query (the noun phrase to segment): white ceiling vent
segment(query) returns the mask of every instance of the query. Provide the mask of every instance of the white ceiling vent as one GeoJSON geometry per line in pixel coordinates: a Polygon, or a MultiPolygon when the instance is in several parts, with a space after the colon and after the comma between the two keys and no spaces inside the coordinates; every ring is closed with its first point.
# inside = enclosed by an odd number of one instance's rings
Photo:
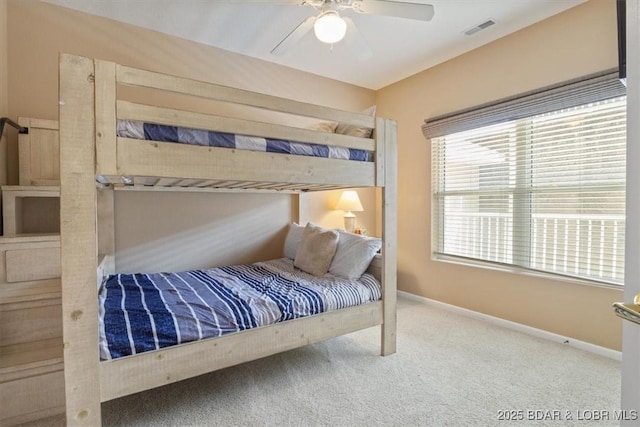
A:
{"type": "Polygon", "coordinates": [[[495,24],[497,23],[492,19],[489,19],[484,22],[465,31],[464,32],[465,35],[470,36],[495,24]]]}

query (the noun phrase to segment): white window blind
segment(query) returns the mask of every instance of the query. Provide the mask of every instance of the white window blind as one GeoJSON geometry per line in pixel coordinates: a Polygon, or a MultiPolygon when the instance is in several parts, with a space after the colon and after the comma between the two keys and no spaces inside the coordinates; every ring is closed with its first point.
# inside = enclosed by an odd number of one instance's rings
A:
{"type": "Polygon", "coordinates": [[[623,284],[624,258],[626,124],[626,98],[615,91],[616,96],[546,112],[431,138],[432,144],[433,249],[436,257],[450,257],[516,266],[527,269],[619,285],[623,284]]]}

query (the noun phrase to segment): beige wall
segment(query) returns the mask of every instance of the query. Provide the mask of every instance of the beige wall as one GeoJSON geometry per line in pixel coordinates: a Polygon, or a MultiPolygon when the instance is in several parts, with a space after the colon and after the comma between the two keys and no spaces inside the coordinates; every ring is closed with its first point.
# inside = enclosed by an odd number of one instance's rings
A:
{"type": "MultiPolygon", "coordinates": [[[[331,228],[344,228],[344,216],[345,212],[340,210],[335,210],[335,206],[342,192],[341,190],[327,192],[302,194],[300,197],[300,209],[301,213],[300,222],[304,224],[309,221],[331,228]]],[[[357,188],[358,195],[364,210],[361,212],[353,212],[356,216],[356,227],[364,228],[370,236],[380,236],[376,219],[379,215],[378,203],[374,189],[366,188],[357,188]]]]}
{"type": "Polygon", "coordinates": [[[431,211],[430,190],[430,143],[422,136],[421,127],[424,119],[491,101],[590,73],[617,66],[615,0],[592,0],[575,8],[380,90],[377,94],[378,111],[381,116],[397,119],[399,129],[399,288],[405,291],[599,345],[619,350],[621,346],[621,321],[612,314],[611,303],[622,299],[622,291],[432,261],[430,246],[431,239],[430,224],[431,211]]]}
{"type": "MultiPolygon", "coordinates": [[[[8,68],[7,64],[8,60],[7,25],[7,0],[0,0],[0,117],[4,117],[8,116],[9,111],[8,107],[9,103],[8,98],[8,68]]],[[[4,135],[0,135],[0,184],[6,184],[7,174],[6,162],[7,148],[7,139],[4,135]]]]}
{"type": "Polygon", "coordinates": [[[8,79],[7,74],[8,70],[7,65],[8,58],[7,57],[7,0],[0,0],[0,116],[5,117],[8,113],[8,79]]]}
{"type": "Polygon", "coordinates": [[[161,196],[148,192],[118,191],[116,195],[117,214],[116,240],[118,244],[118,271],[123,272],[143,272],[174,271],[270,259],[281,252],[286,230],[282,223],[292,218],[293,208],[292,197],[274,196],[270,194],[254,194],[250,196],[238,193],[222,193],[203,197],[199,194],[184,192],[174,193],[171,197],[161,196]],[[170,216],[149,212],[149,205],[160,212],[172,212],[170,216]],[[143,242],[139,236],[145,236],[143,242]]]}
{"type": "MultiPolygon", "coordinates": [[[[118,62],[124,64],[343,109],[357,111],[373,104],[375,95],[372,91],[158,33],[33,0],[8,0],[8,46],[9,115],[14,118],[21,116],[58,119],[58,53],[66,52],[118,62]]],[[[291,212],[297,208],[297,198],[287,195],[228,194],[182,194],[116,193],[116,243],[118,268],[126,270],[177,269],[269,258],[280,256],[286,224],[296,216],[291,212]]],[[[13,183],[17,182],[17,166],[16,143],[15,139],[10,141],[10,176],[13,183]]],[[[2,16],[2,5],[6,0],[0,0],[0,20],[2,16]]]]}

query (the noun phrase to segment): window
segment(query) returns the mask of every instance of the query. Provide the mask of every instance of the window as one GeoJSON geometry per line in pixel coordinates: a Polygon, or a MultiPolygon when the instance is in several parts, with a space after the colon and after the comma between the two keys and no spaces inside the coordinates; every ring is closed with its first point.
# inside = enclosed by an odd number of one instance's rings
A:
{"type": "Polygon", "coordinates": [[[612,284],[622,285],[624,268],[626,114],[626,96],[611,97],[610,92],[605,98],[578,104],[537,114],[523,114],[515,119],[431,137],[432,149],[432,228],[434,256],[494,263],[612,284]]]}

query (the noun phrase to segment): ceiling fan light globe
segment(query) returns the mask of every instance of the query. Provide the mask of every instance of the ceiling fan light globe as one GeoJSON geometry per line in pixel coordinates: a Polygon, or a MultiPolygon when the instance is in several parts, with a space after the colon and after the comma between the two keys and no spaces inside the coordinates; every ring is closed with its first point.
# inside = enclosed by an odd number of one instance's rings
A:
{"type": "Polygon", "coordinates": [[[343,39],[346,33],[347,25],[345,21],[334,11],[329,11],[324,13],[316,19],[314,26],[314,32],[319,41],[330,44],[336,43],[343,39]]]}

